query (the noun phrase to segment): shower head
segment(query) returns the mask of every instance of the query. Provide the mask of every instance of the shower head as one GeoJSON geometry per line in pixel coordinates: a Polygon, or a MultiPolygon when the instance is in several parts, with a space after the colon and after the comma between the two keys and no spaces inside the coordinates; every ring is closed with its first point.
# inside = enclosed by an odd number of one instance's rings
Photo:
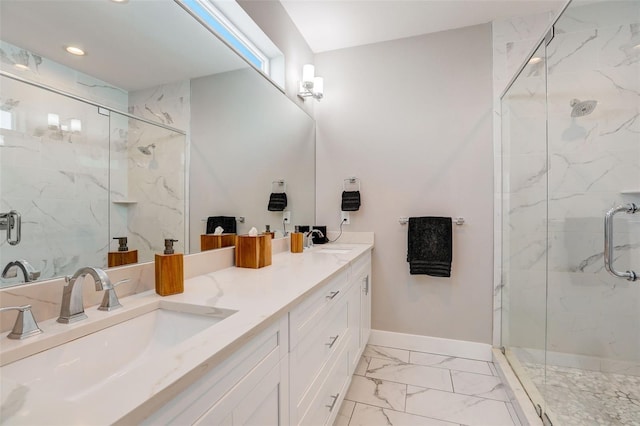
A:
{"type": "Polygon", "coordinates": [[[152,153],[151,149],[155,149],[156,145],[154,144],[150,144],[146,146],[141,146],[137,147],[139,151],[145,155],[151,155],[152,153]]]}
{"type": "Polygon", "coordinates": [[[596,107],[598,102],[595,100],[591,100],[581,101],[577,99],[571,99],[570,105],[572,108],[571,117],[580,117],[585,116],[591,114],[596,107]]]}

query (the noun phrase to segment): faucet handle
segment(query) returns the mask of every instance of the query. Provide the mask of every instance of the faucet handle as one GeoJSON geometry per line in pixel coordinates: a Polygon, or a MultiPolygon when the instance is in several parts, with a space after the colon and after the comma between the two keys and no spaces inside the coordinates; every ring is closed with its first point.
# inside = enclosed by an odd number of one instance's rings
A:
{"type": "Polygon", "coordinates": [[[110,311],[122,307],[122,306],[118,299],[115,289],[115,287],[123,283],[129,282],[131,280],[127,278],[119,281],[114,284],[112,288],[106,288],[101,304],[98,308],[98,310],[105,311],[110,311]]]}
{"type": "Polygon", "coordinates": [[[39,327],[31,311],[31,305],[0,308],[0,312],[10,310],[18,310],[19,312],[11,332],[6,336],[10,339],[16,339],[20,340],[42,333],[42,331],[39,327]]]}

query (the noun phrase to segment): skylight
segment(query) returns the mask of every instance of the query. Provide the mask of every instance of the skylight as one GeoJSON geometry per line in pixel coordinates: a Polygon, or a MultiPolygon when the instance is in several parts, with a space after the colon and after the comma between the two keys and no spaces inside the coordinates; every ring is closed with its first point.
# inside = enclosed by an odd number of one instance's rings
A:
{"type": "Polygon", "coordinates": [[[177,0],[203,21],[208,27],[237,51],[241,55],[254,66],[269,76],[269,58],[262,52],[230,21],[208,0],[177,0]]]}

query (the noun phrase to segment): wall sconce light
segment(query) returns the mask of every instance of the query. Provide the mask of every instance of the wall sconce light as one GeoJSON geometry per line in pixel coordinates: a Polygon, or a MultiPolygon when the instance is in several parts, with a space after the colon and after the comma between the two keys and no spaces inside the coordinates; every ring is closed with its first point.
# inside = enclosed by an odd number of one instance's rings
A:
{"type": "Polygon", "coordinates": [[[311,97],[319,101],[323,98],[324,84],[322,77],[317,77],[314,75],[315,71],[314,66],[310,64],[307,64],[303,66],[302,82],[301,80],[298,96],[305,101],[307,97],[311,97]]]}

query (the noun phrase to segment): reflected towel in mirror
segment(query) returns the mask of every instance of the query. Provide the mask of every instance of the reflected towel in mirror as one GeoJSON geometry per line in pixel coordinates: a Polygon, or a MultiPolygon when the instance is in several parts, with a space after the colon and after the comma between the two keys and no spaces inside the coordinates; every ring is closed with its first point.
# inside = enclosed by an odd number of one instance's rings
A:
{"type": "Polygon", "coordinates": [[[341,211],[358,211],[361,203],[360,191],[342,191],[342,196],[341,211]]]}
{"type": "Polygon", "coordinates": [[[283,193],[271,193],[268,205],[268,211],[284,211],[287,206],[287,198],[286,193],[282,192],[283,193]]]}
{"type": "Polygon", "coordinates": [[[236,218],[227,216],[215,216],[211,217],[208,217],[207,222],[206,233],[211,234],[215,232],[215,228],[219,226],[223,228],[224,233],[237,233],[236,222],[236,218]]]}

